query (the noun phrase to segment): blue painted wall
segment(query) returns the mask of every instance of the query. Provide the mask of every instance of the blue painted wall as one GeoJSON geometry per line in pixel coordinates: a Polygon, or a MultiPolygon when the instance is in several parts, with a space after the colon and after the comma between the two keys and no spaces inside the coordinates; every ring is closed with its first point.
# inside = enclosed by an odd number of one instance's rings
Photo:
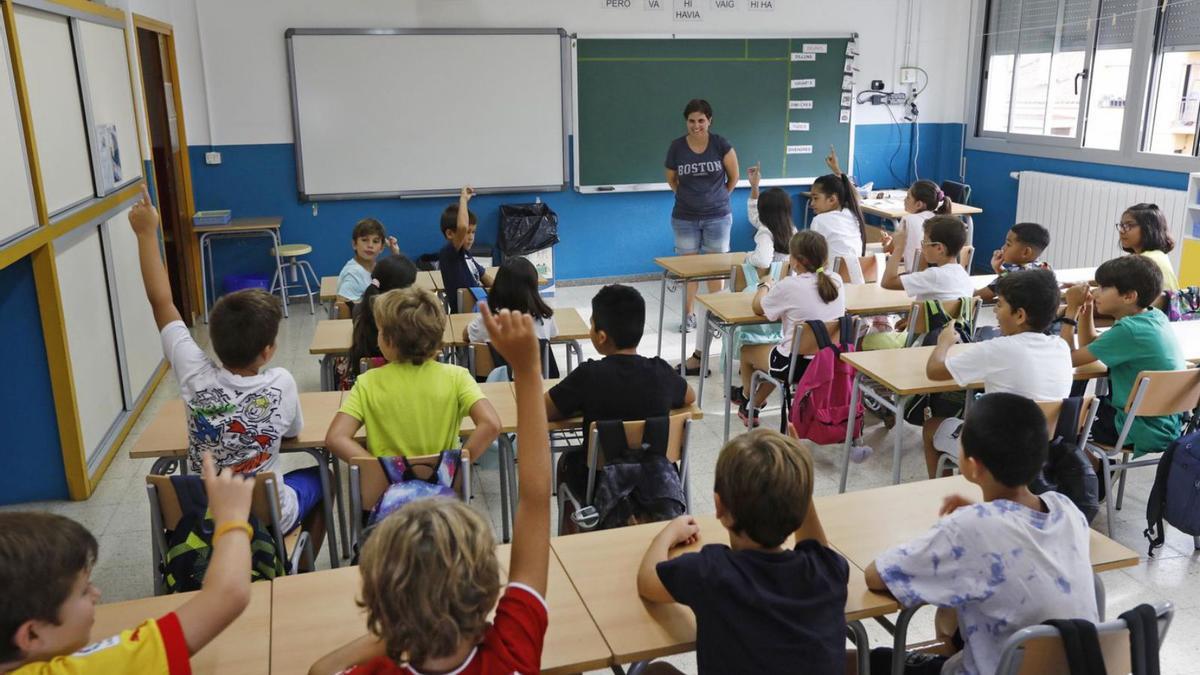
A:
{"type": "MultiPolygon", "coordinates": [[[[191,148],[193,185],[198,209],[231,208],[235,216],[278,215],[284,217],[283,234],[284,243],[308,243],[315,247],[309,259],[320,276],[335,275],[351,254],[349,239],[354,222],[369,215],[382,221],[410,256],[434,252],[444,243],[438,227],[440,212],[452,199],[401,199],[322,202],[315,205],[297,201],[293,144],[217,146],[222,155],[222,165],[205,166],[203,158],[208,145],[191,148]]],[[[561,243],[556,250],[556,275],[563,280],[653,272],[653,257],[672,254],[673,241],[668,220],[674,197],[668,192],[581,195],[570,190],[539,195],[559,214],[561,243]]],[[[872,181],[881,188],[910,183],[912,179],[909,150],[917,140],[919,176],[940,180],[957,176],[962,124],[921,124],[917,135],[910,124],[857,126],[855,175],[861,183],[872,181]]],[[[218,279],[229,273],[270,273],[271,264],[262,241],[218,242],[216,254],[218,279]]],[[[477,242],[496,242],[499,204],[534,201],[535,194],[480,195],[471,202],[480,220],[477,242]]],[[[746,189],[738,189],[733,197],[735,220],[731,245],[735,251],[752,247],[752,232],[745,215],[746,189]]]]}
{"type": "MultiPolygon", "coordinates": [[[[966,150],[966,182],[973,186],[971,203],[983,209],[984,213],[975,218],[975,243],[979,252],[975,258],[977,265],[987,263],[989,253],[1002,245],[1008,228],[1015,222],[1016,215],[1018,182],[1010,177],[1010,172],[1028,170],[1094,179],[1138,184],[1171,189],[1186,189],[1187,174],[1103,164],[1088,163],[973,150],[966,150]]],[[[1108,221],[1096,225],[1111,232],[1111,223],[1116,223],[1121,214],[1115,212],[1108,221]]]]}
{"type": "Polygon", "coordinates": [[[31,261],[28,257],[0,270],[0,345],[4,346],[6,386],[0,388],[0,429],[5,429],[0,447],[0,505],[38,500],[68,498],[47,360],[31,261]]]}

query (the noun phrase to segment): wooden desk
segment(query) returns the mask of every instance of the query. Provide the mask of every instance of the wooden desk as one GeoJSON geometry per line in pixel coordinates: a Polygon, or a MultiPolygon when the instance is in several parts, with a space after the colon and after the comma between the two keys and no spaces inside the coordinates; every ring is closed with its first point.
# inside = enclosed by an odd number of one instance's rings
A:
{"type": "MultiPolygon", "coordinates": [[[[655,264],[663,269],[660,288],[660,302],[658,328],[657,356],[662,357],[662,338],[668,279],[689,283],[704,280],[728,279],[733,266],[741,264],[745,258],[745,252],[702,254],[693,255],[659,257],[654,259],[655,264]]],[[[687,340],[685,332],[681,337],[681,356],[679,368],[682,375],[687,357],[687,340]]],[[[686,319],[686,287],[680,289],[681,325],[686,319]]]]}
{"type": "MultiPolygon", "coordinates": [[[[572,307],[564,308],[555,308],[553,319],[558,329],[558,335],[550,341],[554,343],[566,343],[590,338],[590,324],[584,321],[576,308],[572,307]]],[[[464,337],[465,328],[480,314],[472,312],[451,314],[443,334],[443,340],[444,346],[459,347],[470,344],[464,337]]]]}
{"type": "Polygon", "coordinates": [[[322,303],[335,301],[337,297],[338,276],[327,276],[320,279],[320,293],[319,298],[322,303]]]}
{"type": "MultiPolygon", "coordinates": [[[[306,672],[317,659],[336,648],[367,633],[364,611],[354,603],[361,590],[359,567],[350,567],[281,578],[272,583],[273,610],[271,617],[270,672],[290,675],[306,672]]],[[[550,553],[546,599],[549,606],[550,623],[546,634],[542,656],[542,673],[570,673],[604,668],[611,664],[611,652],[558,559],[550,553]]],[[[506,577],[511,546],[501,545],[496,550],[506,577]]]]}
{"type": "MultiPolygon", "coordinates": [[[[938,512],[945,497],[956,493],[973,500],[982,500],[982,494],[978,486],[959,475],[948,477],[813,498],[824,528],[832,544],[855,565],[864,569],[887,549],[922,535],[939,520],[938,512]]],[[[1136,566],[1140,556],[1134,551],[1094,530],[1090,530],[1090,555],[1093,568],[1097,572],[1136,566]]]]}
{"type": "MultiPolygon", "coordinates": [[[[665,523],[652,523],[643,525],[552,538],[551,545],[611,650],[616,663],[626,663],[690,651],[695,648],[695,616],[689,608],[680,604],[646,603],[638,594],[636,586],[637,571],[646,548],[665,523]]],[[[898,605],[892,597],[867,590],[862,571],[852,566],[845,614],[848,622],[897,611],[898,605]]],[[[692,546],[673,549],[673,555],[696,550],[708,543],[728,543],[728,533],[713,516],[697,516],[701,531],[701,541],[692,546]]]]}
{"type": "MultiPolygon", "coordinates": [[[[210,303],[208,290],[211,284],[214,303],[217,295],[215,275],[213,269],[211,245],[214,238],[243,238],[266,237],[272,241],[272,250],[276,265],[276,274],[283,280],[282,262],[278,252],[280,244],[279,230],[283,219],[277,216],[236,218],[223,225],[193,226],[193,231],[199,238],[204,320],[207,324],[210,303]]],[[[286,285],[280,288],[283,315],[286,319],[289,315],[286,285]]]]}
{"type": "MultiPolygon", "coordinates": [[[[892,221],[894,230],[899,228],[900,221],[907,213],[904,207],[905,190],[883,190],[884,198],[876,198],[880,191],[872,190],[869,198],[859,200],[862,212],[892,221]]],[[[973,241],[973,215],[982,214],[983,210],[977,207],[957,203],[953,203],[951,215],[957,216],[963,219],[967,228],[967,236],[966,243],[970,245],[973,241]]]]}
{"type": "MultiPolygon", "coordinates": [[[[1080,283],[1087,283],[1093,281],[1096,267],[1086,267],[1084,268],[1070,268],[1053,270],[1057,280],[1060,285],[1074,285],[1080,283]]],[[[995,280],[997,275],[991,274],[986,275],[972,275],[971,279],[977,289],[984,288],[995,280]]]]}
{"type": "Polygon", "coordinates": [[[853,315],[871,315],[895,313],[907,313],[915,301],[903,290],[894,290],[886,289],[876,283],[845,284],[842,291],[845,295],[846,313],[853,315]]]}
{"type": "MultiPolygon", "coordinates": [[[[250,603],[240,616],[190,660],[192,672],[198,675],[212,674],[227,675],[259,675],[268,672],[271,656],[272,582],[262,581],[251,585],[250,603]]],[[[95,622],[91,631],[91,641],[99,641],[141,624],[148,619],[156,619],[175,610],[195,596],[199,592],[188,592],[99,605],[96,609],[95,622]]]]}

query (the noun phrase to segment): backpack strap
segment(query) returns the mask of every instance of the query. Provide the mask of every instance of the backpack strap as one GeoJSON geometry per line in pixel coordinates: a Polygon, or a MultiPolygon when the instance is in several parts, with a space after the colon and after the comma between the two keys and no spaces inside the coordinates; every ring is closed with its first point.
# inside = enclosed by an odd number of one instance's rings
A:
{"type": "Polygon", "coordinates": [[[843,315],[839,320],[839,347],[843,349],[855,343],[857,337],[854,330],[855,319],[848,315],[843,315]]]}
{"type": "Polygon", "coordinates": [[[818,346],[818,351],[830,347],[835,347],[832,341],[824,322],[816,320],[807,320],[806,323],[813,334],[818,346]]]}
{"type": "Polygon", "coordinates": [[[389,484],[394,484],[411,480],[416,478],[406,458],[401,456],[392,456],[390,457],[379,457],[378,460],[384,473],[388,480],[389,484]]]}
{"type": "Polygon", "coordinates": [[[1056,619],[1043,622],[1057,629],[1061,635],[1070,675],[1104,675],[1106,671],[1095,625],[1083,619],[1056,619]]]}
{"type": "Polygon", "coordinates": [[[1133,675],[1159,675],[1159,640],[1156,611],[1151,605],[1143,603],[1123,613],[1118,617],[1126,622],[1130,635],[1131,664],[1133,675]]]}
{"type": "Polygon", "coordinates": [[[926,317],[926,332],[928,333],[949,323],[949,317],[946,312],[940,301],[936,300],[926,300],[924,304],[924,309],[926,317]]]}
{"type": "Polygon", "coordinates": [[[670,425],[670,417],[660,416],[645,419],[642,443],[636,447],[628,446],[624,428],[624,422],[620,420],[608,420],[596,422],[598,440],[605,453],[606,463],[623,462],[638,462],[648,456],[665,456],[667,446],[669,441],[670,425]]]}
{"type": "Polygon", "coordinates": [[[175,491],[180,507],[182,516],[193,514],[203,519],[207,509],[208,501],[202,480],[199,476],[191,475],[170,475],[170,481],[175,491]]]}
{"type": "Polygon", "coordinates": [[[1147,527],[1142,534],[1149,540],[1148,551],[1148,556],[1153,557],[1156,548],[1161,547],[1165,542],[1165,533],[1164,518],[1167,493],[1167,483],[1174,455],[1179,441],[1172,443],[1164,452],[1158,463],[1154,481],[1147,502],[1146,515],[1147,527]]]}
{"type": "Polygon", "coordinates": [[[1073,448],[1078,442],[1079,429],[1078,422],[1083,405],[1083,397],[1070,397],[1062,400],[1062,407],[1055,428],[1054,435],[1051,441],[1051,445],[1062,443],[1073,448]]]}

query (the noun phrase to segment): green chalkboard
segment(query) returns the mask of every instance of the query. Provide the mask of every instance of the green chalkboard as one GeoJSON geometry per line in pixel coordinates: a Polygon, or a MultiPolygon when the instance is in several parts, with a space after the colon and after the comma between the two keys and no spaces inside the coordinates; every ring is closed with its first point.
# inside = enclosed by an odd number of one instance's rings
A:
{"type": "Polygon", "coordinates": [[[784,178],[790,183],[804,183],[827,172],[823,159],[832,143],[846,167],[851,145],[852,124],[843,121],[843,84],[851,36],[836,38],[718,39],[657,38],[645,39],[578,38],[575,42],[576,79],[575,186],[582,191],[665,188],[664,161],[670,141],[686,133],[682,109],[691,98],[707,99],[715,109],[711,130],[733,143],[745,177],[745,168],[760,161],[765,183],[784,178]],[[793,87],[795,80],[814,80],[815,87],[793,87]],[[796,109],[791,102],[812,101],[812,109],[796,109]],[[792,123],[807,123],[807,130],[791,130],[792,123]],[[811,152],[797,154],[795,146],[811,146],[811,152]]]}

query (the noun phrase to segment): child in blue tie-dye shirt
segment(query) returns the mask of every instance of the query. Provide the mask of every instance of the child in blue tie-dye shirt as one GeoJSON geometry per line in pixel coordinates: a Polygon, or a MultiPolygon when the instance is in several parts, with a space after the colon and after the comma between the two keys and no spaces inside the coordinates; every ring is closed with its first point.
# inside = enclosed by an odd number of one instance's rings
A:
{"type": "MultiPolygon", "coordinates": [[[[989,675],[995,671],[1003,644],[1015,631],[1051,619],[1083,619],[1094,622],[1099,620],[1089,557],[1089,528],[1083,515],[1067,497],[1051,491],[1036,496],[1027,488],[1047,458],[1048,434],[1045,416],[1033,401],[1011,393],[987,394],[972,406],[960,436],[963,477],[981,487],[984,501],[976,504],[958,495],[948,497],[942,507],[943,518],[924,536],[884,552],[866,569],[867,586],[875,590],[891,592],[904,607],[928,604],[956,611],[964,648],[941,665],[941,674],[989,675]]],[[[889,660],[891,650],[879,650],[871,659],[889,660]]]]}

